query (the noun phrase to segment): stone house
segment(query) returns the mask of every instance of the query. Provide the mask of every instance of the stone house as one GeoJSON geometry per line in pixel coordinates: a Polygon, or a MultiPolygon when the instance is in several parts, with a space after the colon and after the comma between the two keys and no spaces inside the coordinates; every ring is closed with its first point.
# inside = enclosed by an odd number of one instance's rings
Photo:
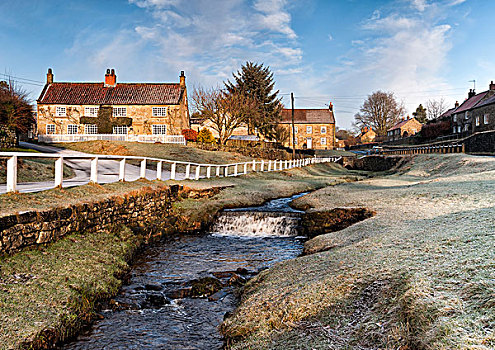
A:
{"type": "Polygon", "coordinates": [[[37,135],[65,134],[94,134],[165,135],[181,135],[181,130],[189,128],[189,118],[187,92],[184,73],[182,70],[178,83],[117,83],[117,77],[114,70],[107,69],[103,82],[84,83],[78,82],[54,82],[54,75],[49,68],[46,83],[37,101],[37,135]]]}
{"type": "Polygon", "coordinates": [[[473,132],[488,130],[493,128],[494,124],[489,122],[491,113],[495,119],[492,108],[489,106],[494,103],[492,98],[495,94],[495,85],[492,80],[489,86],[489,90],[476,94],[474,90],[469,90],[468,97],[451,115],[452,125],[452,133],[465,136],[473,132]]]}
{"type": "MultiPolygon", "coordinates": [[[[330,103],[330,109],[294,109],[295,140],[295,148],[300,149],[333,149],[336,147],[335,128],[335,120],[333,111],[333,107],[330,103]]],[[[292,147],[292,109],[283,109],[281,119],[279,125],[289,129],[290,135],[289,140],[283,144],[287,147],[292,147]]]]}
{"type": "Polygon", "coordinates": [[[361,143],[367,143],[374,142],[374,141],[376,137],[376,132],[370,127],[369,127],[366,126],[361,129],[361,133],[358,136],[359,139],[361,143]]]}
{"type": "Polygon", "coordinates": [[[423,125],[415,118],[411,118],[410,119],[408,115],[407,119],[403,119],[391,128],[387,130],[387,137],[388,141],[393,141],[397,140],[414,135],[420,131],[423,125]]]}

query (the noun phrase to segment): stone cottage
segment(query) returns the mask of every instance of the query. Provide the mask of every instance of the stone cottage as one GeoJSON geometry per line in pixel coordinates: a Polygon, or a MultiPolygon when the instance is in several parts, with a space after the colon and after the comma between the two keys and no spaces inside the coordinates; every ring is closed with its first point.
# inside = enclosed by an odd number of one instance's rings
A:
{"type": "Polygon", "coordinates": [[[423,125],[415,118],[411,118],[410,119],[408,115],[407,119],[403,119],[392,127],[387,130],[387,137],[388,141],[393,141],[397,140],[414,135],[420,131],[423,125]]]}
{"type": "Polygon", "coordinates": [[[138,135],[180,135],[182,130],[189,128],[189,118],[187,92],[184,72],[182,70],[178,83],[117,83],[117,77],[114,69],[107,69],[103,82],[54,82],[53,71],[49,68],[46,83],[37,101],[37,135],[98,134],[138,135]]]}

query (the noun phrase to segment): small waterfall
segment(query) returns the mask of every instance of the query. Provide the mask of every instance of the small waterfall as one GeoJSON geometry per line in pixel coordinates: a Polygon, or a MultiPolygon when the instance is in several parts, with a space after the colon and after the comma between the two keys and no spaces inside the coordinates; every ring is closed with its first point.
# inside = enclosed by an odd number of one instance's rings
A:
{"type": "Polygon", "coordinates": [[[298,235],[298,227],[300,219],[299,213],[269,212],[243,211],[225,211],[218,218],[213,227],[212,232],[219,235],[230,236],[259,237],[276,237],[284,236],[286,237],[298,235]]]}

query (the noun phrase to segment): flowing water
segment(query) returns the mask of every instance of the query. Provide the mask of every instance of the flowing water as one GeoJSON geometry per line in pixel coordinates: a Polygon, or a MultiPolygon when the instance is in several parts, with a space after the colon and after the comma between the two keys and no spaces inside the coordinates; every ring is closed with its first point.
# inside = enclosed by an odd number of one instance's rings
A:
{"type": "Polygon", "coordinates": [[[218,331],[225,314],[234,310],[237,302],[233,294],[234,288],[260,271],[278,262],[296,257],[302,252],[302,243],[297,236],[298,213],[287,205],[297,196],[270,201],[263,206],[225,211],[218,219],[210,233],[203,235],[181,235],[159,243],[147,249],[133,266],[130,282],[102,313],[103,318],[94,324],[91,329],[63,348],[70,349],[221,349],[224,341],[218,331]],[[218,291],[209,296],[192,297],[193,283],[204,278],[216,283],[218,291]]]}

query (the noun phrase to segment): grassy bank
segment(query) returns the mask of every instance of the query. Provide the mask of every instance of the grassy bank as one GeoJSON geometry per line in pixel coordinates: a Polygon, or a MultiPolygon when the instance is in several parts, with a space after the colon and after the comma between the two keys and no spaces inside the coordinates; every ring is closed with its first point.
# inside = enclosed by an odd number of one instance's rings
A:
{"type": "MultiPolygon", "coordinates": [[[[127,230],[116,229],[94,234],[71,235],[55,243],[35,249],[28,250],[0,259],[0,348],[5,349],[19,348],[26,341],[35,348],[52,343],[54,338],[63,338],[74,333],[81,324],[95,316],[92,312],[96,300],[109,298],[116,293],[122,282],[122,277],[129,268],[128,263],[142,240],[137,235],[127,230]]],[[[185,229],[196,229],[209,222],[217,211],[226,207],[255,205],[271,198],[289,195],[357,178],[357,173],[348,171],[337,165],[319,165],[284,172],[258,173],[234,178],[182,182],[192,189],[202,189],[218,186],[227,186],[221,192],[208,199],[187,198],[175,204],[174,213],[180,218],[178,228],[185,229]]],[[[92,201],[148,187],[163,185],[163,182],[141,181],[134,182],[84,186],[68,189],[56,189],[39,193],[0,196],[0,204],[5,212],[30,206],[41,210],[59,205],[63,199],[64,204],[92,201]]]]}
{"type": "Polygon", "coordinates": [[[230,349],[481,349],[495,349],[495,250],[494,222],[495,208],[495,162],[494,158],[460,155],[416,155],[398,174],[324,188],[298,200],[297,205],[322,210],[337,207],[366,207],[376,212],[374,217],[340,231],[316,237],[306,243],[305,251],[313,254],[279,264],[250,281],[244,291],[241,305],[235,314],[224,322],[223,331],[231,340],[230,349]]]}

